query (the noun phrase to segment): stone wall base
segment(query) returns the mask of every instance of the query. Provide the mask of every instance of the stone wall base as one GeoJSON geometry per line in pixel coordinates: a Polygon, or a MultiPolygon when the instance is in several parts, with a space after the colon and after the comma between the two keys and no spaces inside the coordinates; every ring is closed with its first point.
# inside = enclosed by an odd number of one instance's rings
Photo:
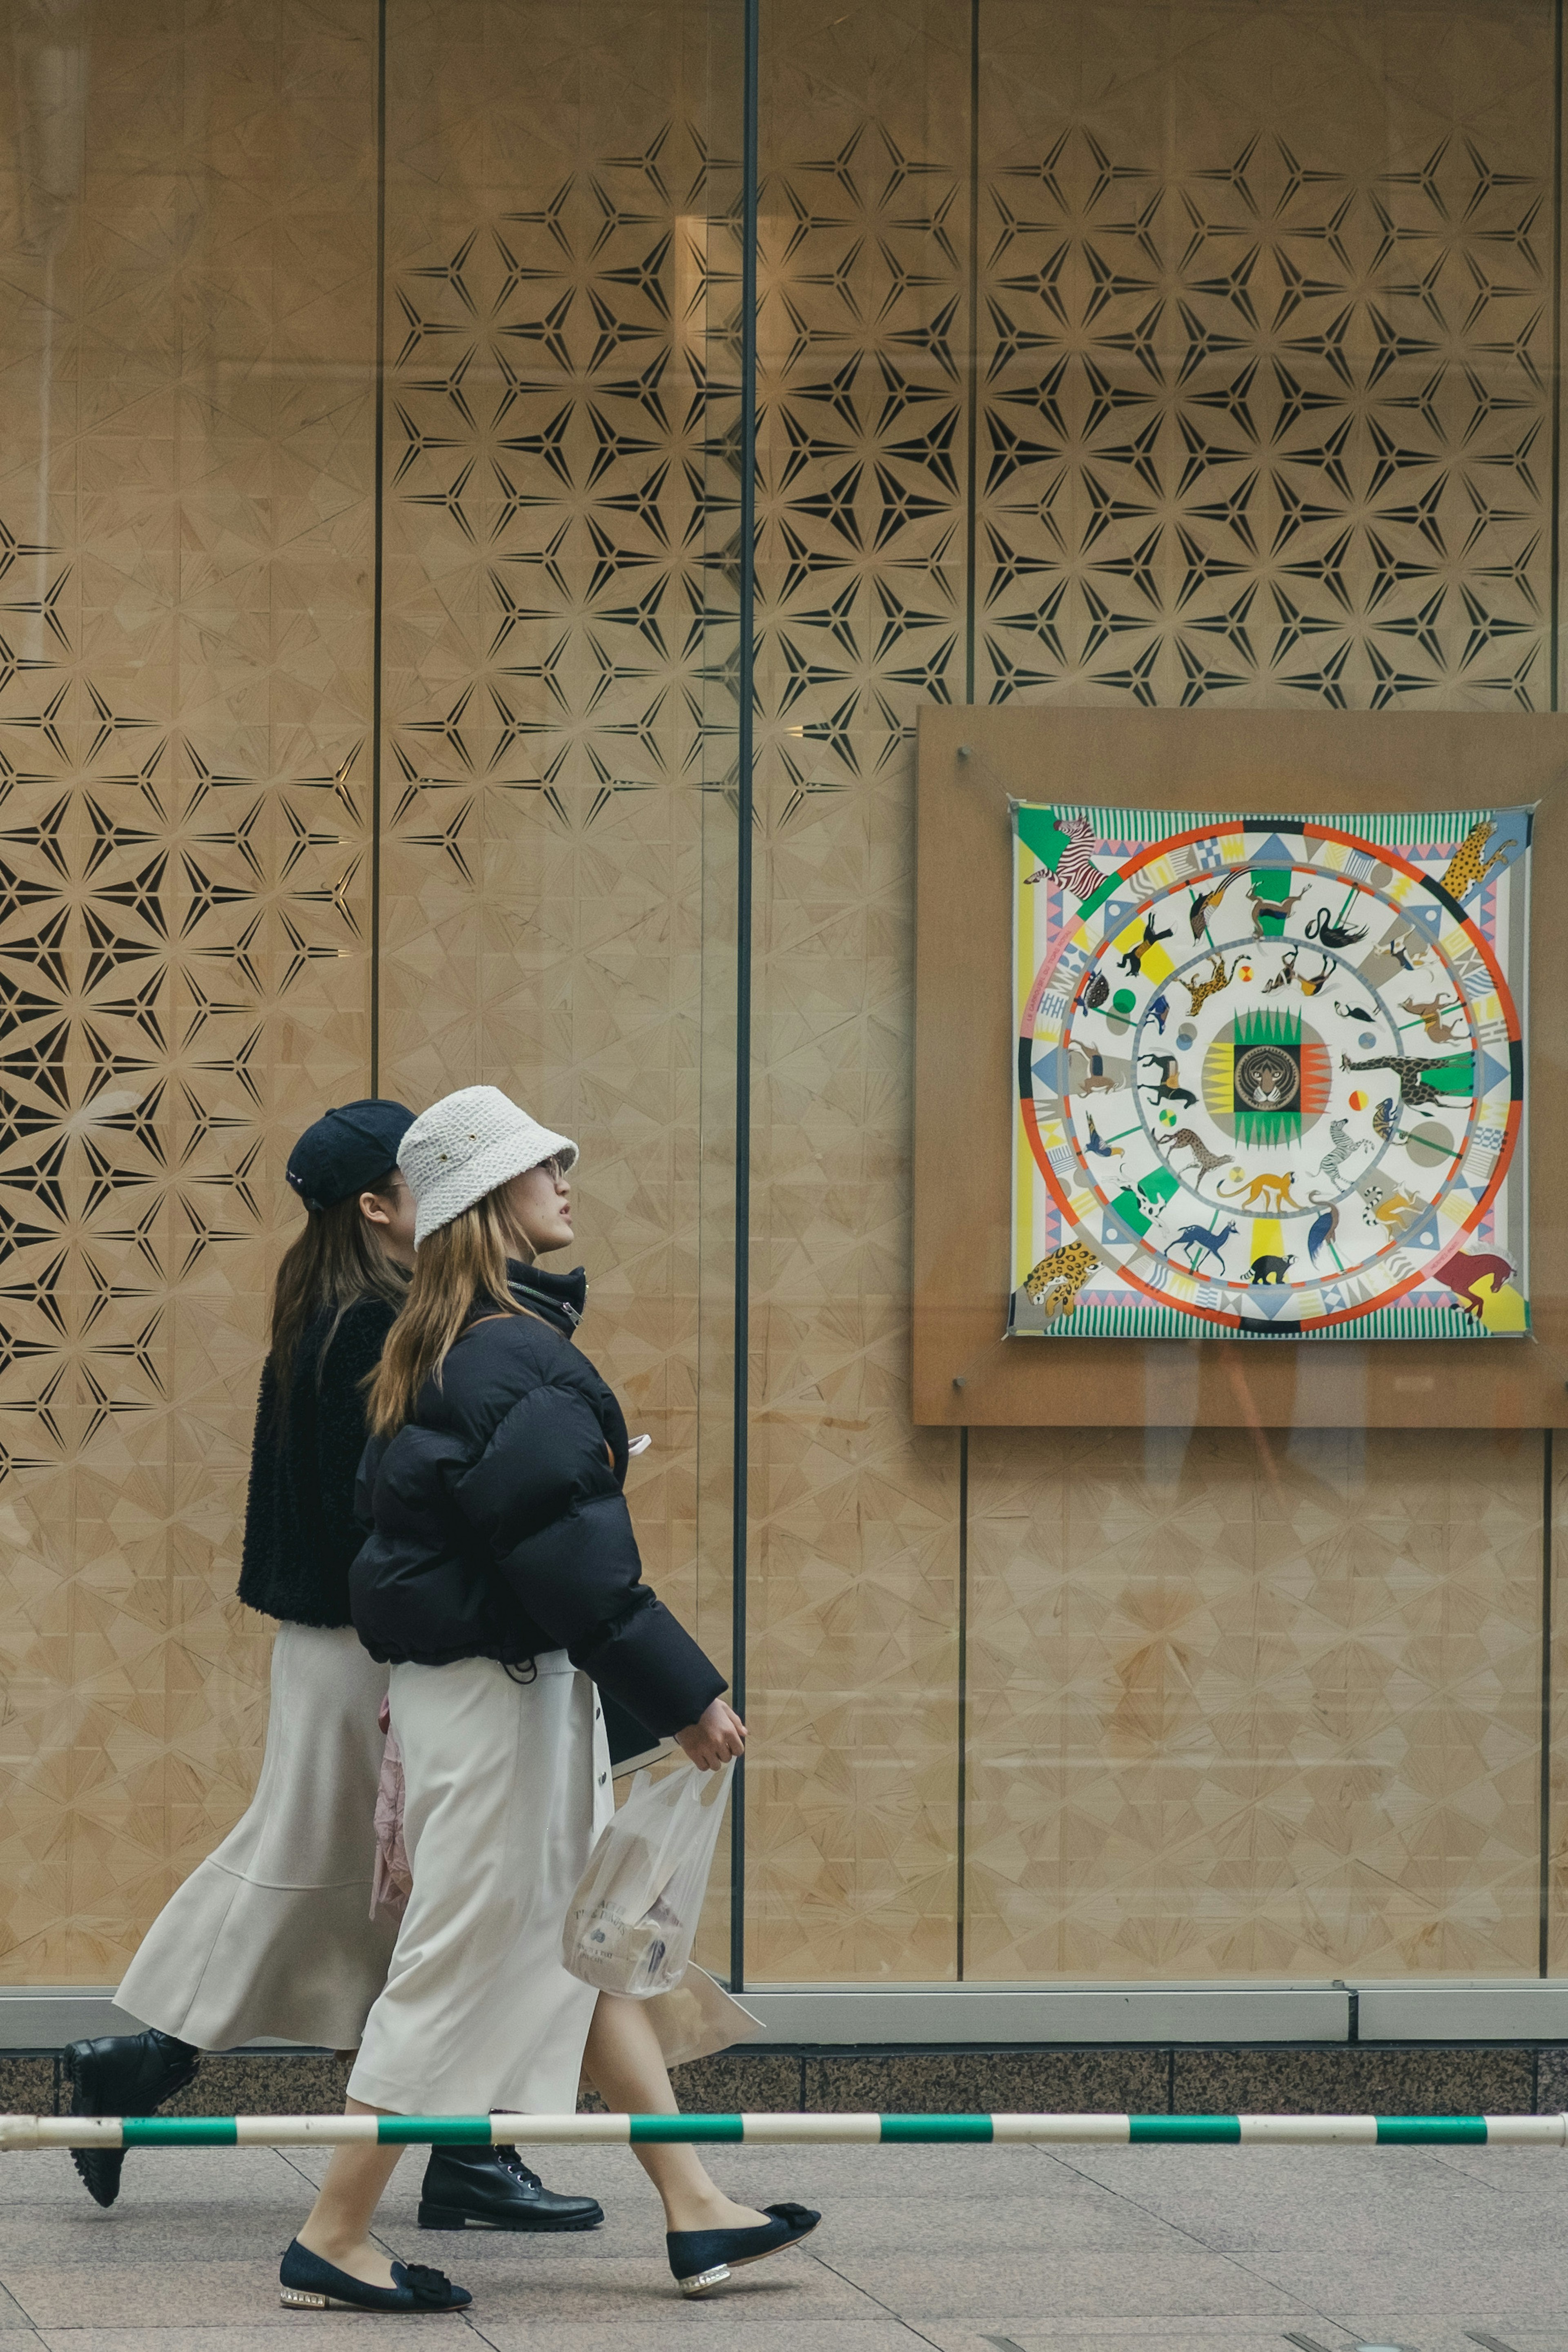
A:
{"type": "MultiPolygon", "coordinates": [[[[1538,2044],[1403,2044],[1005,2048],[733,2051],[674,2070],[677,2098],[690,2112],[1008,2112],[1516,2114],[1568,2110],[1568,2045],[1538,2044]]],[[[206,2057],[192,2086],[163,2112],[199,2115],[333,2113],[342,2109],[348,2069],[331,2053],[254,2052],[206,2057]]],[[[68,2112],[69,2096],[58,2053],[0,2053],[0,2111],[39,2115],[68,2112]]]]}

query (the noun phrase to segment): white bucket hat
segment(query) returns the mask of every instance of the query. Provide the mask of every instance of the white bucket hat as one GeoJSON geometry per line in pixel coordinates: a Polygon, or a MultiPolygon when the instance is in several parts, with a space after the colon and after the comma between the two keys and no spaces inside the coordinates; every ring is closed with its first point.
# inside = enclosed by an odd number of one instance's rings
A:
{"type": "Polygon", "coordinates": [[[579,1157],[576,1143],[541,1126],[497,1087],[479,1086],[459,1090],[439,1100],[409,1126],[398,1149],[397,1161],[416,1200],[416,1246],[501,1184],[554,1157],[564,1173],[579,1157]]]}

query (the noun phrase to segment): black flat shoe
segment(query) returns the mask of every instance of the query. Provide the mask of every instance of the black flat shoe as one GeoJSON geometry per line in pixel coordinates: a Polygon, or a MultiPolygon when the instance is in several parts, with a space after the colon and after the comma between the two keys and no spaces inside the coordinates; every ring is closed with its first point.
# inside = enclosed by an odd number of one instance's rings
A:
{"type": "MultiPolygon", "coordinates": [[[[198,2069],[201,2051],[157,2030],[149,2029],[138,2034],[82,2040],[69,2044],[63,2053],[71,2086],[71,2115],[117,2117],[150,2116],[189,2084],[198,2069]]],[[[110,2207],[118,2197],[124,2149],[78,2149],[71,2151],[73,2164],[99,2206],[110,2207]]]]}
{"type": "Polygon", "coordinates": [[[667,2232],[667,2247],[671,2272],[687,2297],[702,2296],[727,2279],[733,2268],[763,2259],[801,2240],[817,2226],[821,2213],[795,2203],[780,2202],[763,2209],[771,2218],[767,2223],[740,2230],[667,2232]]]}
{"type": "Polygon", "coordinates": [[[595,2199],[550,2191],[523,2162],[514,2147],[477,2143],[433,2148],[422,2185],[417,2223],[425,2230],[458,2230],[468,2227],[539,2232],[595,2229],[604,2221],[603,2209],[595,2199]]]}
{"type": "Polygon", "coordinates": [[[311,2310],[354,2309],[386,2313],[450,2311],[467,2306],[474,2300],[468,2290],[453,2284],[442,2273],[428,2266],[392,2262],[393,2287],[374,2287],[342,2271],[294,2241],[284,2253],[279,2270],[279,2302],[289,2308],[311,2310]]]}

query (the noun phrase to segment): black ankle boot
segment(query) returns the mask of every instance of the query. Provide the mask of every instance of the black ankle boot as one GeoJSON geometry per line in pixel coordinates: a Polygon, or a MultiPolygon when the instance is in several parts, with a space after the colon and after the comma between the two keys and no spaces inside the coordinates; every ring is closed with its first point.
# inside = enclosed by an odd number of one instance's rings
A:
{"type": "MultiPolygon", "coordinates": [[[[84,2040],[69,2044],[63,2053],[71,2083],[71,2115],[116,2117],[150,2116],[189,2084],[196,2073],[201,2054],[198,2049],[153,2028],[137,2034],[84,2040]]],[[[106,2208],[113,2204],[119,2192],[124,2149],[73,2149],[72,2161],[96,2203],[106,2208]]]]}
{"type": "Polygon", "coordinates": [[[424,2179],[417,2218],[421,2229],[451,2230],[472,2226],[507,2231],[541,2232],[587,2230],[603,2221],[603,2208],[592,2198],[565,2195],[549,2190],[522,2161],[515,2147],[479,2143],[433,2147],[424,2179]]]}

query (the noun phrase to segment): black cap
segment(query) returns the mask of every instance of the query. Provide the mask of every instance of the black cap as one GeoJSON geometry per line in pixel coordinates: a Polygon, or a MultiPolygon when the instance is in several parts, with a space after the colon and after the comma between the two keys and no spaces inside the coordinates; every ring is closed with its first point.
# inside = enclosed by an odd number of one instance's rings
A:
{"type": "Polygon", "coordinates": [[[382,1180],[395,1163],[398,1147],[416,1116],[402,1105],[387,1100],[370,1098],[331,1109],[303,1133],[291,1152],[286,1170],[287,1180],[309,1211],[323,1211],[382,1180]]]}

